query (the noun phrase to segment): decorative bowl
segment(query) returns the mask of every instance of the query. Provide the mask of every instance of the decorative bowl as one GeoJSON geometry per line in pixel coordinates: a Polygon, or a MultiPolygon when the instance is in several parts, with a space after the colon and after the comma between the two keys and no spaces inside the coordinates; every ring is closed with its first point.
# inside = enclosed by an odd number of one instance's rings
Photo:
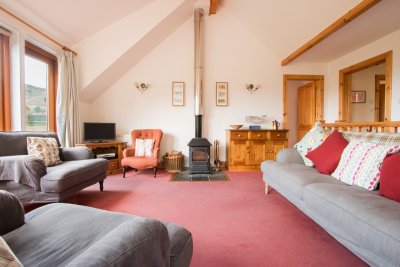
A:
{"type": "Polygon", "coordinates": [[[231,128],[236,130],[241,128],[243,125],[235,124],[233,125],[229,125],[231,128]]]}

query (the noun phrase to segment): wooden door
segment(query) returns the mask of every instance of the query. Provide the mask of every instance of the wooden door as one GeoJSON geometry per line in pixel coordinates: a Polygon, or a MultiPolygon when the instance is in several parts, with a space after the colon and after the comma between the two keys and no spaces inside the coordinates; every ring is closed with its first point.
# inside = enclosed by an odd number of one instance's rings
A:
{"type": "Polygon", "coordinates": [[[297,136],[299,141],[311,128],[312,128],[315,122],[316,116],[316,86],[315,82],[310,82],[298,88],[298,129],[297,136]]]}
{"type": "Polygon", "coordinates": [[[230,157],[229,161],[231,166],[242,165],[247,165],[249,161],[249,155],[248,148],[249,150],[248,141],[240,140],[232,140],[230,144],[230,154],[229,152],[230,157]]]}
{"type": "Polygon", "coordinates": [[[386,91],[386,81],[385,75],[375,75],[375,122],[384,122],[385,120],[385,103],[386,95],[385,97],[386,91]]]}
{"type": "Polygon", "coordinates": [[[267,152],[266,148],[267,148],[265,140],[260,140],[258,141],[250,141],[251,162],[251,165],[259,166],[265,159],[266,154],[267,152]]]}

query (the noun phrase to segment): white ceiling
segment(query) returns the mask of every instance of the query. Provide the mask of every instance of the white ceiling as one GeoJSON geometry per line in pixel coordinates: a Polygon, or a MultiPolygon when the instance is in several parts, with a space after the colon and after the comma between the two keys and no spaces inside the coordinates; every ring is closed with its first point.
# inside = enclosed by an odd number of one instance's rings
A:
{"type": "MultiPolygon", "coordinates": [[[[227,12],[233,16],[240,22],[268,48],[281,59],[285,58],[363,0],[223,0],[219,0],[220,4],[219,9],[227,12]]],[[[62,36],[62,40],[68,45],[74,45],[96,32],[128,15],[133,13],[157,0],[18,0],[0,0],[5,7],[9,6],[13,12],[35,25],[40,19],[58,32],[55,37],[62,36]],[[22,13],[22,6],[27,12],[22,13]],[[36,21],[33,15],[37,15],[36,21]]],[[[326,62],[345,54],[400,28],[400,17],[397,13],[400,8],[400,0],[384,0],[343,28],[306,53],[296,60],[326,62]]]]}
{"type": "Polygon", "coordinates": [[[76,44],[92,34],[128,15],[133,13],[154,1],[155,0],[67,0],[14,0],[51,25],[61,33],[65,35],[70,44],[76,44]]]}

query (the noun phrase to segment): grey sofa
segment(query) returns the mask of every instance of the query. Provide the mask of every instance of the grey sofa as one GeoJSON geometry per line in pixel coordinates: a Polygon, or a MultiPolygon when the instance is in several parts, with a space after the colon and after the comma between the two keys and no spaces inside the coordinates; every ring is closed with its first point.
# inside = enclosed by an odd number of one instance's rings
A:
{"type": "Polygon", "coordinates": [[[99,182],[101,192],[103,189],[103,182],[106,177],[106,171],[108,167],[108,161],[105,159],[93,159],[93,154],[91,150],[84,147],[68,148],[60,148],[60,154],[61,164],[47,168],[41,160],[35,157],[27,155],[27,137],[54,137],[59,144],[57,134],[49,132],[0,132],[0,189],[6,190],[15,194],[23,203],[32,202],[56,202],[61,201],[86,187],[99,182]]]}
{"type": "Polygon", "coordinates": [[[185,267],[190,265],[193,249],[193,243],[191,233],[176,224],[163,222],[154,219],[107,211],[76,205],[61,203],[55,203],[40,207],[24,215],[23,209],[17,198],[12,193],[0,190],[0,234],[23,265],[27,267],[34,266],[44,267],[49,266],[84,266],[88,267],[137,266],[147,266],[151,267],[174,266],[185,267]]]}
{"type": "Polygon", "coordinates": [[[370,265],[375,266],[400,266],[400,203],[380,196],[378,192],[365,189],[360,187],[347,185],[330,176],[321,174],[314,167],[307,167],[296,149],[291,148],[280,151],[276,161],[266,161],[261,164],[263,179],[267,187],[271,186],[322,227],[337,240],[370,265]]]}

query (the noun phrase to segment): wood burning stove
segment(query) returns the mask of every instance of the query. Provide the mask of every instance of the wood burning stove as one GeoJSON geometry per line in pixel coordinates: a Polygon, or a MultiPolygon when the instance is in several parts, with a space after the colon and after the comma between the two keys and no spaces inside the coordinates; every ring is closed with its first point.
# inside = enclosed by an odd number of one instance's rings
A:
{"type": "Polygon", "coordinates": [[[189,174],[207,174],[211,173],[210,154],[210,149],[211,143],[205,138],[194,138],[188,143],[189,149],[189,174]]]}

